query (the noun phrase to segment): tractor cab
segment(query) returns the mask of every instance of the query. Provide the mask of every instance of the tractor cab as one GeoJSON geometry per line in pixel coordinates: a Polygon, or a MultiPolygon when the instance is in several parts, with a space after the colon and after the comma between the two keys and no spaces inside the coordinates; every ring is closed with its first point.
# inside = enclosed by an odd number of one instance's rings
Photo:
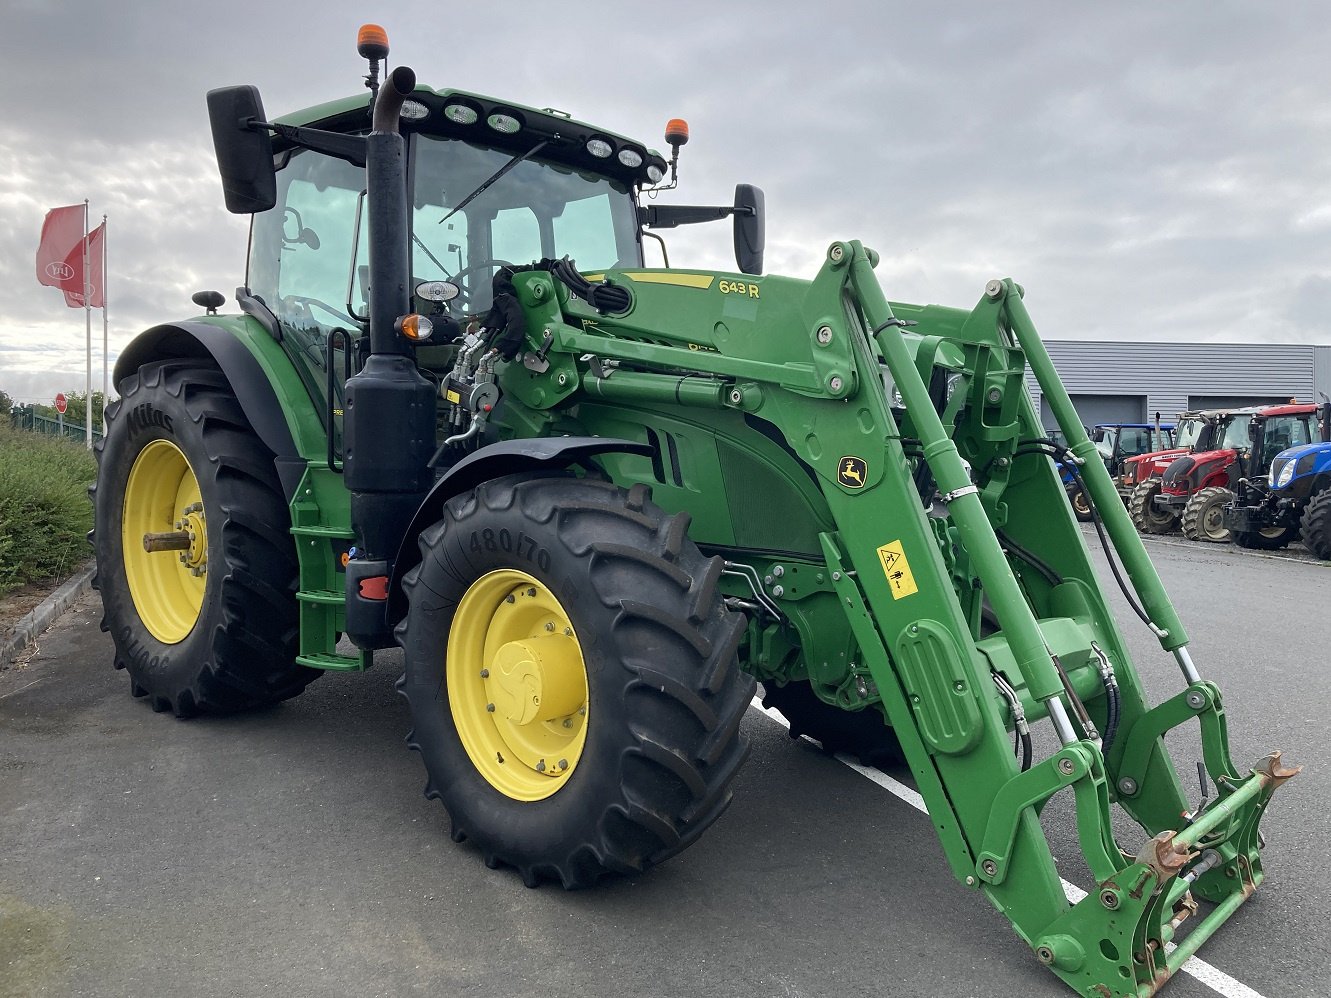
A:
{"type": "MultiPolygon", "coordinates": [[[[687,137],[687,126],[675,119],[666,130],[674,154],[669,161],[643,144],[549,108],[537,109],[460,91],[413,86],[396,123],[402,137],[405,168],[410,309],[428,320],[414,339],[415,355],[428,378],[446,380],[468,326],[479,326],[493,306],[493,286],[501,271],[528,268],[537,261],[570,260],[582,272],[644,269],[644,237],[661,239],[652,229],[734,217],[737,264],[742,273],[762,273],[762,191],[740,184],[732,207],[641,206],[640,194],[661,189],[687,137]]],[[[371,107],[364,97],[352,97],[284,117],[272,124],[272,188],[263,192],[232,178],[227,197],[264,209],[253,213],[246,285],[238,290],[239,304],[283,344],[312,397],[340,440],[344,382],[362,366],[369,347],[372,224],[369,216],[363,138],[371,127],[371,107]]],[[[219,126],[235,116],[263,121],[262,106],[252,88],[228,88],[210,95],[210,108],[219,126]]],[[[263,173],[251,150],[237,148],[255,134],[220,128],[219,160],[225,174],[263,173]]]]}

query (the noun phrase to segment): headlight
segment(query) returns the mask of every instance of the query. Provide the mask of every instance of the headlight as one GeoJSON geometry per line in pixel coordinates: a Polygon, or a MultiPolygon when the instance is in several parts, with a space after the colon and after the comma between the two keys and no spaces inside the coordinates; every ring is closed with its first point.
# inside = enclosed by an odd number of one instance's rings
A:
{"type": "Polygon", "coordinates": [[[1275,487],[1282,488],[1288,485],[1294,476],[1296,462],[1292,460],[1286,460],[1278,472],[1274,468],[1272,474],[1275,487]]]}

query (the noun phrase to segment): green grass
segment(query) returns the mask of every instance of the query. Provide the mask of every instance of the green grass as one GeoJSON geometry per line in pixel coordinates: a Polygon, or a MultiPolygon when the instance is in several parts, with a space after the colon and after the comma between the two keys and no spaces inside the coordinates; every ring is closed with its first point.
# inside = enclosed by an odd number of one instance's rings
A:
{"type": "Polygon", "coordinates": [[[85,535],[92,528],[92,509],[86,489],[96,476],[95,459],[82,443],[73,443],[0,425],[0,594],[33,583],[57,582],[92,557],[85,535]]]}

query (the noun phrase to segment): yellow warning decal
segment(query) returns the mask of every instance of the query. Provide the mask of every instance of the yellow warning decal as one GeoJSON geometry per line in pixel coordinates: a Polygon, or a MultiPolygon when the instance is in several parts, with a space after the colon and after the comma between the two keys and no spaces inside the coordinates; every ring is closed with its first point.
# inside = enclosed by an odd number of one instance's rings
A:
{"type": "Polygon", "coordinates": [[[900,540],[895,540],[878,548],[877,552],[883,565],[885,574],[889,582],[893,598],[897,599],[917,593],[918,589],[900,540]]]}
{"type": "Polygon", "coordinates": [[[460,404],[461,400],[460,394],[456,391],[448,388],[445,393],[445,398],[447,402],[456,405],[460,404]]]}

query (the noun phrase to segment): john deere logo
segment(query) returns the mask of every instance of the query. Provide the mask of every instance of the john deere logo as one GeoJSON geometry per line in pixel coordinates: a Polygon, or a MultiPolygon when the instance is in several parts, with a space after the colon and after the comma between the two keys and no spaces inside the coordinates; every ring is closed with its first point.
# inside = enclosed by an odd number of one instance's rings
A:
{"type": "Polygon", "coordinates": [[[853,489],[863,488],[867,478],[867,463],[864,459],[853,456],[846,456],[840,459],[837,475],[837,480],[842,486],[853,489]]]}
{"type": "Polygon", "coordinates": [[[68,280],[74,276],[73,268],[69,264],[62,262],[52,262],[45,267],[45,271],[48,277],[58,280],[68,280]]]}

